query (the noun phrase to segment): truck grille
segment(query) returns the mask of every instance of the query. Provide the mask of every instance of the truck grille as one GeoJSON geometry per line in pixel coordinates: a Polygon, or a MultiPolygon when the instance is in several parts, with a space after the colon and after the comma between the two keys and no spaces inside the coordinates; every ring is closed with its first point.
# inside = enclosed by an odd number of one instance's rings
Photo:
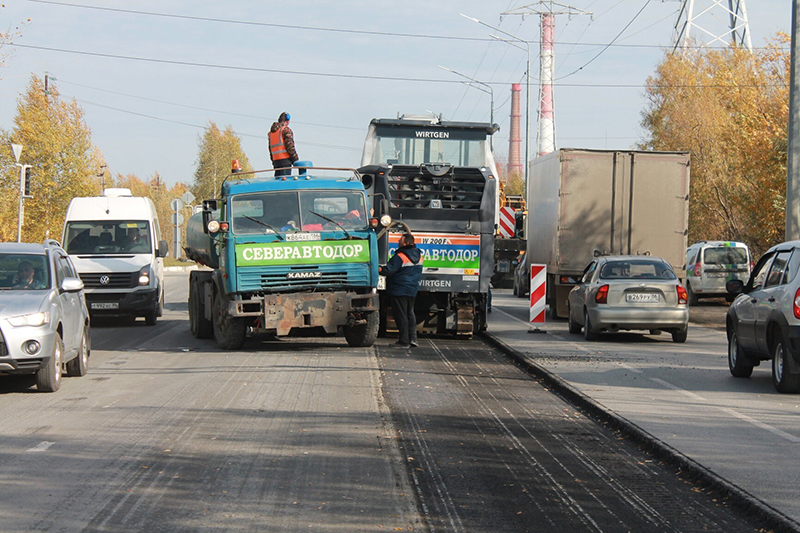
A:
{"type": "Polygon", "coordinates": [[[81,273],[80,276],[86,288],[111,288],[115,289],[126,288],[133,288],[138,286],[138,272],[130,273],[81,273]],[[101,283],[101,280],[104,276],[108,276],[108,283],[101,283]]]}
{"type": "Polygon", "coordinates": [[[457,209],[480,210],[486,179],[480,169],[465,167],[452,167],[450,171],[442,176],[435,176],[428,172],[426,166],[394,165],[387,177],[393,205],[402,208],[417,208],[426,209],[431,207],[431,200],[440,200],[442,209],[457,209]]]}
{"type": "Polygon", "coordinates": [[[335,288],[344,286],[353,287],[370,287],[369,276],[369,265],[359,264],[335,264],[328,265],[293,267],[245,267],[240,269],[238,281],[240,292],[279,291],[284,291],[327,288],[335,288]],[[299,277],[290,278],[289,273],[299,277]]]}

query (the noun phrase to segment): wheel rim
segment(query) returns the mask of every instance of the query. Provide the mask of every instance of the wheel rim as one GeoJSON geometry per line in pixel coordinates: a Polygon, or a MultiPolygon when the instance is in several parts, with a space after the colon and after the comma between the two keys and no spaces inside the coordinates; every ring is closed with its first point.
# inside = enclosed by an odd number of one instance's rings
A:
{"type": "Polygon", "coordinates": [[[776,347],[775,352],[773,359],[773,370],[775,377],[776,381],[779,382],[782,380],[783,368],[783,347],[781,343],[778,343],[776,347]]]}
{"type": "Polygon", "coordinates": [[[737,362],[738,356],[738,349],[736,335],[734,331],[731,336],[729,343],[729,359],[731,367],[735,367],[737,362]]]}

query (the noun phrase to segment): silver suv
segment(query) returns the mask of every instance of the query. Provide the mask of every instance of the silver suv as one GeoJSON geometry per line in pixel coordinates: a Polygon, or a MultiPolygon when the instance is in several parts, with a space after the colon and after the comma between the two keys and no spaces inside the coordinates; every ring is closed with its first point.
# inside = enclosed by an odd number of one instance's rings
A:
{"type": "Polygon", "coordinates": [[[64,366],[68,376],[84,376],[87,371],[91,344],[88,312],[83,291],[83,284],[66,252],[52,239],[40,244],[0,243],[0,353],[0,374],[35,374],[38,391],[53,392],[59,390],[64,366]]]}
{"type": "Polygon", "coordinates": [[[800,278],[797,274],[800,269],[800,240],[780,244],[769,249],[757,262],[748,281],[732,280],[727,282],[726,288],[729,293],[737,296],[727,311],[726,322],[729,370],[734,377],[748,378],[761,361],[771,360],[773,384],[778,392],[791,393],[800,391],[800,278]]]}

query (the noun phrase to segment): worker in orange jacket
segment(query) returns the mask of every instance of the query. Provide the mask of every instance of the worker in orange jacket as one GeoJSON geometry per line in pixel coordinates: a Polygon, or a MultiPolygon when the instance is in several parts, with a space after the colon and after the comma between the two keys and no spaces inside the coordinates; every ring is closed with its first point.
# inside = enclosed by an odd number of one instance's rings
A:
{"type": "Polygon", "coordinates": [[[298,156],[295,147],[293,133],[289,126],[291,117],[289,113],[283,112],[279,117],[278,121],[273,123],[268,134],[270,156],[272,161],[276,177],[290,175],[292,164],[298,160],[298,156]]]}

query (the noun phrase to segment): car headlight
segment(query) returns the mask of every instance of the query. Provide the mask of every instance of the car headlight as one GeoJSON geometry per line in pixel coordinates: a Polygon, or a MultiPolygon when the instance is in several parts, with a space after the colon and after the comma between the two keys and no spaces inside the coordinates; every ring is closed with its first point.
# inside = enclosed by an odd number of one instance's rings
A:
{"type": "Polygon", "coordinates": [[[30,326],[37,327],[49,323],[49,312],[37,312],[8,318],[8,322],[15,327],[30,326]]]}
{"type": "Polygon", "coordinates": [[[144,267],[140,270],[139,275],[138,281],[140,286],[146,286],[150,284],[150,280],[151,274],[150,265],[144,267]]]}

